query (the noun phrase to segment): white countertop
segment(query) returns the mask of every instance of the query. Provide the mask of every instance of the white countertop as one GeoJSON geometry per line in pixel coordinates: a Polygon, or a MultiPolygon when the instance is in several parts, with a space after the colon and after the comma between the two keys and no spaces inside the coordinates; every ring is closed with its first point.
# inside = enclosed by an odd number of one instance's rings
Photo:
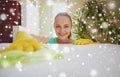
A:
{"type": "MultiPolygon", "coordinates": [[[[50,48],[56,50],[56,51],[61,53],[64,55],[64,59],[62,60],[51,61],[47,62],[43,62],[30,64],[24,65],[20,68],[19,69],[14,67],[8,68],[0,69],[0,77],[120,77],[120,45],[108,44],[98,44],[80,45],[62,44],[52,44],[47,46],[50,48]]],[[[2,43],[4,44],[0,44],[0,49],[4,48],[4,47],[9,45],[10,44],[6,44],[2,43]]]]}

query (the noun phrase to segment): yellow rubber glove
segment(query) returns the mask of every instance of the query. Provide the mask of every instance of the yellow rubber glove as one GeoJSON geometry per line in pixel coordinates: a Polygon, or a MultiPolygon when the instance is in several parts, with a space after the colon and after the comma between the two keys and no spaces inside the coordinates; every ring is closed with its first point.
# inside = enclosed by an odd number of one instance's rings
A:
{"type": "Polygon", "coordinates": [[[5,49],[0,51],[0,53],[3,53],[7,51],[16,50],[21,50],[27,52],[32,52],[37,51],[41,49],[40,46],[40,45],[37,40],[25,32],[18,32],[16,36],[16,40],[7,48],[5,48],[5,49]]]}
{"type": "Polygon", "coordinates": [[[77,39],[79,40],[75,40],[72,44],[79,45],[91,44],[96,43],[89,39],[77,39]]]}

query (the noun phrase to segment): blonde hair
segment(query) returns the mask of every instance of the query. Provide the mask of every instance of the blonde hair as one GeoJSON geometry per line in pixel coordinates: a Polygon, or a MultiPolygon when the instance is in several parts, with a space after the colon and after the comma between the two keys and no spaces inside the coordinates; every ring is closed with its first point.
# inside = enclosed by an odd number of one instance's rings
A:
{"type": "MultiPolygon", "coordinates": [[[[68,13],[64,12],[62,12],[58,13],[55,17],[55,21],[57,17],[60,16],[64,16],[68,17],[71,23],[71,27],[72,25],[72,21],[71,17],[68,13]]],[[[68,38],[71,38],[71,32],[70,35],[69,34],[68,38]]]]}

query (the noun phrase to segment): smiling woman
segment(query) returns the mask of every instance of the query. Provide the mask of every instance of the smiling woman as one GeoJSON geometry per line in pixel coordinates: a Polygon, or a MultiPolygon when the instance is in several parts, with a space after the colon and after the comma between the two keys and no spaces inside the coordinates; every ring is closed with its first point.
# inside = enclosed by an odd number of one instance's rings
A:
{"type": "Polygon", "coordinates": [[[55,32],[57,36],[58,37],[54,37],[44,38],[42,36],[38,36],[32,35],[34,37],[40,42],[47,43],[54,43],[52,44],[59,43],[70,43],[74,41],[71,39],[72,22],[71,18],[67,13],[63,12],[58,14],[57,14],[55,18],[54,25],[55,32]]]}
{"type": "Polygon", "coordinates": [[[60,43],[70,43],[71,42],[70,38],[71,40],[71,35],[72,25],[72,21],[70,16],[66,13],[59,13],[55,18],[54,26],[55,32],[57,36],[57,42],[60,43]]]}

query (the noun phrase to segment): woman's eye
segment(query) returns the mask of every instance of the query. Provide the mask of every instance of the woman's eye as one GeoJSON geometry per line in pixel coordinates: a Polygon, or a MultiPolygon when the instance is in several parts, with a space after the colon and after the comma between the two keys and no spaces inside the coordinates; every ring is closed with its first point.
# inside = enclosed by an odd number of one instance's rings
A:
{"type": "Polygon", "coordinates": [[[66,25],[65,24],[64,28],[68,28],[70,26],[66,25]]]}
{"type": "Polygon", "coordinates": [[[58,26],[57,24],[56,28],[60,28],[59,24],[58,26]]]}

